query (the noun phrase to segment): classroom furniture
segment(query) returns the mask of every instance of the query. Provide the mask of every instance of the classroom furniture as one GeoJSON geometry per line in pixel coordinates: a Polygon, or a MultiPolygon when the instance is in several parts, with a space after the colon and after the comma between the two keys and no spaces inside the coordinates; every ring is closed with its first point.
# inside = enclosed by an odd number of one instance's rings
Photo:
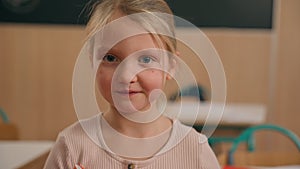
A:
{"type": "Polygon", "coordinates": [[[18,129],[17,128],[15,124],[9,123],[0,123],[0,140],[15,140],[19,139],[18,129]]]}
{"type": "Polygon", "coordinates": [[[43,168],[43,166],[45,162],[49,152],[54,143],[53,141],[0,141],[0,168],[7,169],[39,169],[43,168]]]}
{"type": "Polygon", "coordinates": [[[243,152],[239,151],[234,154],[235,161],[236,161],[234,166],[232,166],[226,165],[226,161],[227,157],[225,154],[218,156],[218,160],[219,160],[223,168],[224,169],[299,169],[300,167],[300,157],[299,153],[277,152],[243,152]]]}
{"type": "Polygon", "coordinates": [[[166,109],[166,115],[172,118],[177,118],[183,123],[187,125],[193,126],[197,131],[201,132],[204,125],[208,129],[210,128],[215,129],[213,137],[209,137],[211,144],[215,144],[219,142],[230,142],[242,132],[246,129],[251,126],[265,123],[266,119],[266,106],[259,104],[250,104],[234,103],[226,104],[223,111],[223,105],[216,103],[212,104],[213,108],[223,112],[221,115],[216,116],[212,115],[209,122],[205,121],[209,115],[209,111],[212,107],[211,108],[211,103],[207,102],[187,101],[185,102],[172,102],[167,104],[166,109]]]}
{"type": "MultiPolygon", "coordinates": [[[[261,104],[237,103],[228,103],[224,105],[224,109],[221,120],[220,119],[220,124],[225,125],[252,125],[261,124],[265,122],[266,116],[266,107],[261,104]]],[[[199,125],[204,124],[209,112],[211,108],[211,102],[205,102],[203,103],[195,101],[184,101],[182,102],[171,102],[167,104],[166,109],[166,115],[172,117],[178,117],[180,121],[186,124],[191,125],[199,125]],[[198,106],[198,112],[192,111],[195,110],[195,106],[198,106]],[[196,119],[194,119],[196,112],[196,119]]],[[[222,104],[213,103],[212,107],[216,109],[223,110],[222,104]]]]}
{"type": "MultiPolygon", "coordinates": [[[[233,142],[231,147],[228,152],[224,152],[223,154],[218,157],[220,163],[226,166],[225,168],[235,168],[234,166],[285,166],[285,168],[289,168],[287,166],[293,167],[300,168],[300,139],[296,134],[289,130],[280,126],[269,124],[261,124],[263,125],[258,125],[250,127],[240,134],[233,142]],[[282,134],[291,140],[295,144],[295,148],[297,148],[298,152],[267,152],[255,151],[255,138],[254,134],[258,131],[262,131],[260,130],[274,131],[278,132],[282,134]],[[238,146],[242,143],[246,144],[247,150],[245,151],[237,151],[238,146]]],[[[252,167],[245,167],[250,168],[252,167]]]]}
{"type": "Polygon", "coordinates": [[[4,111],[4,110],[0,108],[0,136],[0,140],[15,140],[19,138],[18,129],[16,125],[10,122],[10,121],[7,115],[4,111]]]}

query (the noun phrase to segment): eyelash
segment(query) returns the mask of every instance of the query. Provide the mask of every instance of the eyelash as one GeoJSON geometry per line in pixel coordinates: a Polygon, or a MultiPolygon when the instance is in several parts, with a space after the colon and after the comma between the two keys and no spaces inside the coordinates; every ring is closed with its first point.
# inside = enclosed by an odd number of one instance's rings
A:
{"type": "Polygon", "coordinates": [[[106,54],[103,58],[102,60],[105,62],[111,63],[118,62],[121,60],[117,59],[119,58],[114,55],[110,54],[106,54]],[[108,56],[109,57],[112,56],[114,60],[109,60],[108,56]]]}
{"type": "MultiPolygon", "coordinates": [[[[142,63],[143,64],[149,64],[153,62],[157,62],[157,58],[156,58],[152,56],[147,55],[143,55],[138,58],[138,62],[142,63]],[[147,61],[149,62],[144,62],[146,61],[142,59],[146,59],[145,58],[149,59],[147,61]]],[[[112,54],[106,54],[102,59],[102,61],[109,63],[116,63],[120,62],[120,59],[116,56],[112,54]],[[111,57],[113,58],[108,58],[111,57]]]]}
{"type": "Polygon", "coordinates": [[[147,55],[142,55],[144,56],[140,56],[138,59],[138,61],[144,64],[148,64],[154,61],[155,62],[157,62],[157,59],[151,56],[147,55]],[[143,59],[146,59],[144,58],[149,58],[150,60],[149,61],[151,62],[145,63],[143,59]]]}

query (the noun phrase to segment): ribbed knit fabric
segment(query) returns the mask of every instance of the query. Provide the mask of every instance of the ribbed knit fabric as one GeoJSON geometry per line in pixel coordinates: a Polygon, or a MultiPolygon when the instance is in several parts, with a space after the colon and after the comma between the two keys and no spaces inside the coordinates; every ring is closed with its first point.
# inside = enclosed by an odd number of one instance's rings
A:
{"type": "Polygon", "coordinates": [[[146,160],[137,160],[139,161],[125,159],[111,152],[103,144],[105,143],[101,136],[100,122],[101,114],[94,117],[74,124],[60,133],[54,146],[51,151],[44,168],[47,169],[74,169],[76,164],[81,166],[85,169],[163,169],[219,169],[220,167],[214,154],[208,144],[206,137],[196,131],[185,126],[178,121],[174,119],[170,138],[161,151],[154,156],[146,160]],[[95,127],[98,130],[94,130],[95,127]],[[94,133],[88,132],[93,131],[94,133]]]}

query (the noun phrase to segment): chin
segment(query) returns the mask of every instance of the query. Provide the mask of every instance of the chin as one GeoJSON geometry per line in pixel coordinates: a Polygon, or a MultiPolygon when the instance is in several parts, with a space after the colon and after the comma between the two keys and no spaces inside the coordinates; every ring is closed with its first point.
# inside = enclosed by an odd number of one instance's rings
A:
{"type": "Polygon", "coordinates": [[[120,112],[127,114],[141,112],[143,112],[149,109],[151,105],[149,104],[151,103],[145,104],[140,104],[128,102],[124,103],[126,102],[119,102],[117,106],[115,104],[116,109],[120,112]]]}

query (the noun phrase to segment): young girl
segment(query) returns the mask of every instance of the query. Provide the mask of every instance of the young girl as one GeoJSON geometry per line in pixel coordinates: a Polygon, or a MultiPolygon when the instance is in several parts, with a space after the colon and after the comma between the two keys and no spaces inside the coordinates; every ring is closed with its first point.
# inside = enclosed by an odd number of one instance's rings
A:
{"type": "Polygon", "coordinates": [[[87,47],[90,54],[92,65],[96,73],[95,77],[96,85],[104,99],[110,104],[108,111],[76,123],[66,129],[59,134],[57,141],[50,154],[45,165],[46,169],[60,168],[65,169],[81,168],[90,169],[126,169],[140,168],[147,169],[215,169],[219,168],[217,160],[209,146],[206,137],[193,129],[182,124],[177,120],[162,115],[163,111],[160,100],[163,95],[162,91],[167,80],[172,79],[177,62],[176,40],[174,36],[174,22],[172,18],[163,16],[166,14],[173,14],[164,0],[99,0],[94,4],[90,19],[87,26],[88,36],[87,47]]]}

